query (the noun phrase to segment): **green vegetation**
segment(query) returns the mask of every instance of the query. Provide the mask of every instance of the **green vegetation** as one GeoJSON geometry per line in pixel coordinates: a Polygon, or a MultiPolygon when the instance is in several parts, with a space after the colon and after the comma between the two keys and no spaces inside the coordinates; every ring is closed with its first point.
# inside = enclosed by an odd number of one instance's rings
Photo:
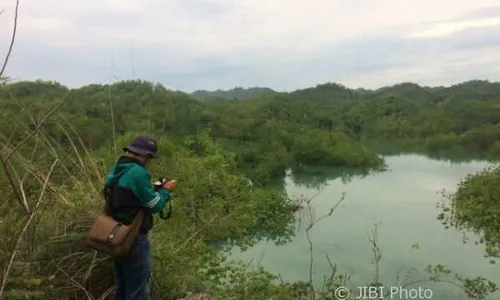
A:
{"type": "MultiPolygon", "coordinates": [[[[60,98],[65,100],[56,114],[43,125],[48,134],[63,145],[68,145],[63,132],[59,127],[63,120],[70,120],[89,150],[95,150],[112,141],[114,123],[115,134],[120,135],[129,132],[147,132],[154,135],[182,136],[196,134],[203,129],[209,129],[211,137],[222,144],[224,148],[237,154],[237,164],[255,184],[264,184],[283,176],[287,168],[298,168],[302,165],[308,164],[379,169],[383,167],[382,160],[366,147],[375,139],[378,143],[400,141],[404,148],[398,147],[392,151],[432,152],[435,156],[441,156],[446,152],[461,153],[482,158],[495,159],[499,156],[500,120],[500,83],[473,81],[460,84],[447,88],[429,88],[407,83],[373,91],[361,90],[352,90],[336,84],[324,84],[313,88],[287,93],[266,94],[261,97],[242,101],[222,100],[198,102],[186,94],[167,90],[160,85],[139,81],[127,81],[109,85],[90,85],[71,91],[57,83],[39,81],[9,84],[0,93],[0,101],[8,108],[2,126],[11,129],[11,120],[13,115],[26,118],[21,112],[20,102],[38,114],[46,113],[60,98]],[[111,118],[111,104],[115,119],[111,118]]],[[[14,134],[12,142],[22,139],[16,131],[8,130],[14,134]]]]}
{"type": "MultiPolygon", "coordinates": [[[[305,182],[304,176],[327,166],[347,168],[361,174],[384,170],[385,164],[374,144],[399,142],[403,147],[388,149],[393,152],[417,152],[432,151],[436,157],[446,152],[458,152],[472,156],[494,159],[500,154],[500,83],[472,81],[446,88],[429,88],[407,83],[376,90],[354,90],[335,84],[326,84],[290,93],[252,93],[240,101],[218,98],[211,101],[198,101],[187,94],[168,90],[161,85],[142,81],[125,81],[109,85],[89,85],[72,91],[56,82],[35,81],[6,84],[0,88],[0,134],[3,171],[0,176],[0,193],[5,196],[0,206],[2,217],[0,227],[4,241],[0,247],[0,262],[4,268],[1,290],[12,299],[22,299],[26,295],[36,295],[41,299],[97,299],[112,288],[111,264],[109,260],[85,248],[84,240],[91,218],[103,208],[100,192],[104,174],[121,152],[121,148],[136,132],[159,136],[163,157],[152,170],[154,176],[167,175],[177,178],[180,184],[174,196],[174,216],[166,222],[158,220],[152,233],[154,261],[152,292],[154,299],[174,299],[194,284],[211,289],[217,299],[290,299],[292,295],[311,294],[311,282],[280,283],[275,276],[262,270],[247,272],[243,266],[226,266],[223,252],[214,251],[211,242],[247,247],[264,238],[283,243],[293,237],[296,203],[289,199],[280,184],[287,171],[292,170],[295,182],[305,182]]],[[[483,232],[490,255],[499,249],[498,194],[494,187],[500,172],[496,169],[466,178],[454,198],[453,216],[456,223],[483,232]]],[[[458,284],[474,299],[484,299],[487,294],[496,291],[496,286],[482,278],[466,279],[458,277],[458,284]]],[[[335,287],[347,284],[348,279],[333,272],[322,292],[315,292],[316,299],[336,299],[332,294],[335,287]]],[[[428,267],[426,280],[439,281],[452,272],[442,266],[428,267]]],[[[350,177],[345,174],[327,174],[332,177],[350,177]]],[[[310,185],[317,186],[322,183],[317,179],[310,185]]]]}
{"type": "Polygon", "coordinates": [[[246,89],[239,87],[233,89],[225,91],[220,89],[215,91],[198,90],[192,93],[191,92],[191,96],[198,100],[205,101],[215,100],[219,99],[240,100],[259,97],[265,94],[272,93],[277,93],[273,90],[268,88],[263,88],[255,87],[246,89]]]}
{"type": "Polygon", "coordinates": [[[339,128],[322,129],[315,126],[314,120],[302,122],[280,117],[280,98],[275,97],[242,101],[217,101],[208,103],[200,103],[186,94],[167,90],[160,85],[137,81],[121,82],[110,86],[102,85],[90,85],[71,91],[57,83],[37,81],[39,82],[24,82],[8,85],[0,93],[0,100],[9,109],[5,112],[9,114],[1,125],[9,132],[14,132],[13,142],[23,139],[12,126],[12,117],[23,118],[22,107],[33,110],[37,114],[47,113],[56,101],[64,100],[56,114],[44,123],[44,130],[63,147],[69,146],[62,125],[69,122],[77,131],[87,149],[93,151],[112,142],[114,134],[119,135],[129,132],[145,132],[157,136],[165,135],[179,137],[196,134],[202,130],[207,129],[212,137],[222,144],[224,148],[235,153],[238,167],[258,186],[283,177],[287,169],[306,164],[376,168],[383,167],[383,160],[363,147],[339,128]]]}
{"type": "MultiPolygon", "coordinates": [[[[471,231],[482,236],[476,243],[485,244],[485,257],[496,258],[500,257],[500,171],[500,166],[488,168],[476,174],[470,174],[460,182],[456,193],[447,196],[452,201],[443,205],[443,213],[438,216],[445,226],[452,226],[467,233],[471,231]]],[[[495,259],[490,261],[495,264],[495,259]]]]}

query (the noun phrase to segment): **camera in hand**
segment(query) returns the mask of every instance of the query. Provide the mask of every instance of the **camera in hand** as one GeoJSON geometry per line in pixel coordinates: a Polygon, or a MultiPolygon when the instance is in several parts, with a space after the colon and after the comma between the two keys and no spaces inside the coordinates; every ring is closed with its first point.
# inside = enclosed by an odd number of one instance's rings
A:
{"type": "MultiPolygon", "coordinates": [[[[163,187],[164,183],[170,180],[166,177],[160,177],[157,181],[153,183],[153,184],[155,191],[158,191],[163,187]]],[[[162,210],[159,214],[160,219],[165,220],[169,219],[170,218],[172,213],[172,208],[171,201],[170,199],[169,204],[168,211],[166,215],[164,210],[162,210]]]]}

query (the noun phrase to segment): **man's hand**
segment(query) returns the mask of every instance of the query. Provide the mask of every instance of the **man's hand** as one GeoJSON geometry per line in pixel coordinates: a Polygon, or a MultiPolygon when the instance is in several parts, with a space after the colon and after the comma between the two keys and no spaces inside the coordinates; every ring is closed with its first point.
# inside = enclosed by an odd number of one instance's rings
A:
{"type": "Polygon", "coordinates": [[[163,187],[168,190],[171,191],[173,191],[176,187],[176,182],[178,181],[174,180],[169,180],[165,182],[164,181],[163,187]]]}

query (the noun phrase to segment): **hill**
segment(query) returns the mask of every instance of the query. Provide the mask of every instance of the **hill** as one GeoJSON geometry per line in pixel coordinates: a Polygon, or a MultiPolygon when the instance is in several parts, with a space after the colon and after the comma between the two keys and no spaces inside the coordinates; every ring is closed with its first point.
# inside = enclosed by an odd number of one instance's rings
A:
{"type": "MultiPolygon", "coordinates": [[[[189,94],[167,90],[161,85],[136,80],[119,82],[111,85],[92,84],[78,89],[69,89],[56,82],[40,81],[8,84],[0,93],[0,100],[10,114],[1,119],[5,134],[15,133],[10,139],[21,141],[23,137],[12,127],[17,121],[11,117],[23,118],[21,103],[41,114],[48,112],[55,102],[65,99],[56,115],[45,123],[45,130],[56,140],[64,144],[67,140],[59,124],[68,120],[79,133],[86,147],[92,151],[112,142],[111,137],[130,132],[144,132],[159,136],[166,135],[180,137],[194,135],[207,128],[211,137],[236,154],[238,165],[252,181],[265,183],[273,178],[281,178],[287,168],[297,168],[305,164],[373,168],[381,165],[377,155],[365,146],[374,140],[381,142],[403,141],[406,148],[392,151],[432,152],[439,155],[458,151],[484,158],[500,156],[500,84],[484,81],[470,81],[448,87],[424,87],[411,83],[403,83],[375,90],[352,89],[335,83],[327,83],[288,93],[269,92],[240,102],[222,98],[217,101],[198,101],[189,94]]],[[[31,121],[24,115],[26,123],[31,121]]]]}
{"type": "Polygon", "coordinates": [[[220,89],[213,91],[201,90],[197,90],[189,95],[193,96],[196,100],[207,101],[219,99],[223,99],[234,100],[232,99],[241,100],[259,97],[265,94],[272,93],[276,93],[275,91],[269,88],[255,87],[249,88],[244,88],[238,87],[228,90],[220,90],[220,89]]]}

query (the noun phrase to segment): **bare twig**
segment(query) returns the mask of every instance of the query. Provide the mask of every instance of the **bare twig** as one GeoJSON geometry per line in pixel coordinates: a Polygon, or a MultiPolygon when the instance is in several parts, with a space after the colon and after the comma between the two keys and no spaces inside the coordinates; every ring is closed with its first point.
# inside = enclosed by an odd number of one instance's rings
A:
{"type": "Polygon", "coordinates": [[[378,228],[381,224],[374,224],[374,228],[372,231],[372,237],[368,238],[370,242],[372,245],[373,259],[372,264],[373,264],[375,268],[375,272],[372,284],[378,285],[380,282],[380,263],[382,256],[378,241],[378,228]]]}
{"type": "MultiPolygon", "coordinates": [[[[189,242],[191,240],[203,231],[207,227],[203,227],[199,229],[185,240],[183,243],[183,244],[173,251],[174,256],[176,254],[186,246],[189,242]]],[[[214,217],[207,223],[212,224],[215,217],[214,217]]]]}
{"type": "MultiPolygon", "coordinates": [[[[465,288],[455,282],[449,280],[433,279],[435,280],[425,279],[418,279],[420,280],[415,280],[399,286],[400,289],[406,288],[408,286],[420,283],[428,282],[430,281],[440,283],[447,283],[455,286],[461,289],[465,288]]],[[[389,290],[384,296],[384,298],[388,298],[390,296],[391,292],[389,290]]]]}
{"type": "Polygon", "coordinates": [[[0,161],[10,185],[11,185],[13,191],[16,197],[20,203],[23,208],[24,208],[26,212],[29,212],[29,208],[24,204],[23,198],[22,196],[17,189],[17,188],[10,173],[9,167],[7,163],[7,161],[5,161],[1,158],[0,157],[0,161]]]}
{"type": "Polygon", "coordinates": [[[77,281],[72,277],[57,264],[54,264],[58,270],[66,276],[73,284],[75,286],[79,289],[83,291],[87,297],[87,299],[94,300],[94,299],[90,293],[86,290],[84,286],[77,281]]]}
{"type": "Polygon", "coordinates": [[[16,124],[14,124],[14,128],[13,128],[9,137],[8,137],[1,150],[1,152],[4,152],[7,148],[10,143],[11,145],[11,142],[14,136],[15,136],[16,130],[18,125],[16,124]]]}
{"type": "Polygon", "coordinates": [[[337,265],[333,263],[332,262],[329,256],[327,255],[326,254],[326,258],[330,267],[332,270],[331,276],[330,276],[329,280],[332,281],[334,277],[337,272],[337,265]]]}
{"type": "Polygon", "coordinates": [[[3,157],[2,160],[7,161],[19,150],[21,146],[25,144],[28,141],[36,134],[40,131],[46,120],[61,106],[65,99],[66,98],[64,98],[52,108],[42,119],[37,125],[33,131],[24,139],[12,149],[10,153],[3,157]]]}
{"type": "MultiPolygon", "coordinates": [[[[55,194],[56,197],[60,199],[67,205],[71,207],[75,207],[74,203],[70,201],[61,193],[54,187],[49,183],[47,186],[47,190],[55,194]]],[[[25,160],[25,168],[38,182],[42,184],[45,180],[43,175],[40,175],[36,173],[37,169],[36,166],[30,165],[28,161],[27,163],[25,160]]]]}
{"type": "Polygon", "coordinates": [[[4,157],[0,154],[0,161],[4,170],[6,176],[16,197],[20,203],[23,208],[29,213],[29,209],[26,205],[22,195],[18,190],[18,188],[14,182],[13,177],[10,171],[9,164],[8,162],[11,158],[20,148],[23,145],[35,135],[41,128],[49,116],[53,114],[56,110],[64,101],[63,99],[50,110],[42,119],[33,131],[24,139],[18,144],[4,157]]]}
{"type": "Polygon", "coordinates": [[[249,260],[245,266],[244,270],[247,271],[249,267],[250,267],[254,260],[253,258],[249,260]]]}
{"type": "Polygon", "coordinates": [[[86,165],[83,160],[82,156],[78,150],[77,146],[75,144],[71,138],[69,138],[69,134],[67,132],[61,124],[58,124],[58,125],[60,129],[68,138],[70,144],[72,148],[80,166],[84,172],[83,172],[89,184],[89,187],[93,188],[95,193],[100,193],[97,189],[93,184],[91,179],[86,169],[86,165]]]}
{"type": "MultiPolygon", "coordinates": [[[[308,298],[315,299],[315,292],[313,284],[313,267],[314,261],[313,248],[313,244],[312,240],[310,236],[310,232],[314,226],[316,224],[320,221],[332,215],[334,211],[338,208],[340,204],[344,201],[346,193],[344,191],[341,197],[333,207],[324,215],[316,219],[314,219],[313,211],[311,205],[312,200],[318,196],[322,192],[320,192],[314,196],[307,201],[308,210],[310,215],[310,223],[306,228],[305,232],[309,247],[309,252],[310,256],[309,261],[309,271],[308,294],[308,298]]],[[[329,261],[334,271],[336,269],[330,261],[329,261]]]]}
{"type": "Polygon", "coordinates": [[[99,300],[103,300],[107,299],[107,298],[114,290],[114,286],[113,286],[109,288],[97,299],[99,300]]]}
{"type": "Polygon", "coordinates": [[[1,79],[3,75],[9,60],[14,44],[16,38],[19,9],[19,0],[17,0],[16,3],[14,19],[14,24],[10,43],[9,48],[4,60],[2,67],[0,71],[0,77],[1,79]]]}
{"type": "Polygon", "coordinates": [[[95,250],[92,256],[92,260],[84,276],[83,283],[84,287],[85,286],[92,273],[92,271],[94,267],[96,264],[96,260],[98,252],[96,251],[95,250]]]}
{"type": "Polygon", "coordinates": [[[26,211],[29,211],[29,208],[27,202],[27,198],[25,193],[24,186],[23,187],[25,180],[26,176],[24,178],[20,180],[19,185],[20,190],[23,201],[24,207],[26,211]]]}
{"type": "Polygon", "coordinates": [[[400,268],[397,273],[395,280],[395,286],[400,286],[404,281],[409,279],[412,274],[412,273],[417,272],[417,269],[413,268],[407,271],[406,272],[402,279],[400,281],[400,273],[402,270],[402,268],[400,268]]]}
{"type": "Polygon", "coordinates": [[[185,247],[189,242],[191,240],[204,230],[204,228],[202,228],[198,230],[184,241],[183,244],[176,249],[174,250],[173,254],[175,254],[177,253],[185,247]]]}
{"type": "Polygon", "coordinates": [[[114,117],[114,112],[112,102],[112,95],[111,91],[112,83],[111,85],[112,68],[114,64],[112,61],[109,77],[108,84],[108,99],[110,110],[112,127],[113,141],[113,150],[115,155],[117,155],[116,135],[116,129],[114,117]]]}
{"type": "Polygon", "coordinates": [[[35,127],[36,123],[36,122],[32,114],[28,109],[23,103],[13,96],[11,92],[9,92],[9,96],[21,109],[20,113],[18,114],[9,111],[9,114],[11,114],[14,120],[13,121],[14,128],[12,129],[10,137],[8,138],[3,147],[0,153],[7,151],[7,149],[11,143],[11,141],[15,135],[16,134],[16,130],[18,126],[26,128],[26,132],[32,132],[26,124],[22,123],[15,122],[19,117],[20,114],[26,112],[27,115],[35,127]]]}
{"type": "MultiPolygon", "coordinates": [[[[375,272],[374,277],[372,281],[371,286],[382,286],[382,283],[380,281],[380,263],[382,255],[379,245],[378,236],[378,228],[381,224],[379,223],[374,225],[374,229],[372,231],[371,237],[369,237],[369,240],[372,245],[373,259],[372,263],[375,267],[375,272]]],[[[464,287],[450,280],[446,280],[437,278],[431,278],[421,279],[409,281],[405,283],[399,281],[400,273],[401,270],[398,270],[396,277],[396,285],[402,288],[419,283],[430,282],[448,283],[463,289],[464,287]]],[[[389,297],[391,293],[390,290],[383,295],[377,295],[382,298],[385,299],[389,297]]],[[[416,269],[411,269],[408,274],[416,269]]]]}
{"type": "Polygon", "coordinates": [[[277,276],[281,284],[284,284],[285,283],[280,273],[279,272],[277,276]]]}
{"type": "Polygon", "coordinates": [[[50,177],[59,159],[56,159],[52,165],[44,183],[38,199],[35,205],[27,219],[25,224],[23,228],[20,233],[14,248],[10,256],[9,261],[3,273],[1,286],[0,287],[0,299],[2,295],[8,280],[9,274],[19,247],[25,233],[29,227],[36,214],[38,208],[41,203],[44,196],[47,185],[50,177]]]}
{"type": "MultiPolygon", "coordinates": [[[[87,157],[90,157],[91,155],[80,136],[77,131],[72,124],[67,118],[63,116],[63,118],[66,122],[69,129],[71,130],[75,137],[79,142],[87,157]]],[[[94,167],[95,176],[100,174],[102,170],[100,170],[95,162],[95,160],[90,160],[91,165],[94,167]]],[[[100,176],[99,181],[101,181],[104,179],[100,176]]],[[[70,136],[67,136],[68,140],[70,139],[70,136]]]]}
{"type": "Polygon", "coordinates": [[[261,265],[262,260],[263,260],[265,252],[265,249],[263,249],[260,256],[258,261],[257,263],[257,267],[260,267],[261,265]]]}

